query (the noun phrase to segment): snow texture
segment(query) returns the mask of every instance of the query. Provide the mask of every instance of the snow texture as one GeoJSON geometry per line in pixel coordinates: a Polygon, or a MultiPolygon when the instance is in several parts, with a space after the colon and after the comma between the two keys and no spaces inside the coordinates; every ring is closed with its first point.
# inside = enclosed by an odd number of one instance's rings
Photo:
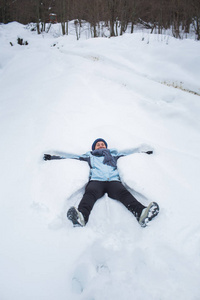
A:
{"type": "Polygon", "coordinates": [[[199,217],[200,203],[199,199],[200,185],[200,43],[192,40],[179,40],[162,35],[152,35],[139,32],[114,38],[86,39],[85,35],[77,42],[75,35],[59,36],[57,25],[53,26],[48,34],[39,35],[16,22],[0,26],[0,134],[1,138],[0,153],[1,158],[0,221],[1,238],[0,253],[0,300],[67,300],[125,300],[129,299],[140,300],[200,300],[199,276],[200,272],[200,224],[199,217]],[[118,202],[105,196],[96,203],[86,228],[74,228],[65,216],[69,206],[78,205],[88,179],[89,169],[87,163],[73,160],[42,161],[43,154],[58,151],[81,154],[91,149],[92,142],[99,137],[104,138],[110,147],[120,150],[136,147],[142,144],[150,145],[154,150],[154,155],[135,154],[119,159],[118,166],[122,180],[145,206],[154,201],[160,205],[160,214],[147,228],[141,228],[131,213],[118,202]],[[17,44],[18,36],[29,43],[26,47],[17,44]]]}

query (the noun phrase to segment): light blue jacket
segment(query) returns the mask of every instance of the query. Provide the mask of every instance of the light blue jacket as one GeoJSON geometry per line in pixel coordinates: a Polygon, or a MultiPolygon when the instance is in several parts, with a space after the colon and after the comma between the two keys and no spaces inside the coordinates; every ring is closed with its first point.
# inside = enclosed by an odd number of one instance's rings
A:
{"type": "MultiPolygon", "coordinates": [[[[90,173],[89,180],[102,181],[120,181],[120,178],[119,173],[117,167],[114,167],[103,163],[104,157],[105,156],[94,156],[91,151],[88,152],[82,155],[77,155],[68,153],[64,153],[64,155],[60,156],[51,156],[51,159],[77,159],[79,160],[88,162],[88,163],[90,167],[90,173]]],[[[109,149],[111,154],[115,159],[116,161],[121,157],[129,155],[135,153],[141,153],[139,152],[148,153],[144,151],[144,147],[140,147],[138,148],[131,149],[120,152],[119,152],[115,149],[109,149]]],[[[148,149],[149,151],[149,146],[148,149]]]]}

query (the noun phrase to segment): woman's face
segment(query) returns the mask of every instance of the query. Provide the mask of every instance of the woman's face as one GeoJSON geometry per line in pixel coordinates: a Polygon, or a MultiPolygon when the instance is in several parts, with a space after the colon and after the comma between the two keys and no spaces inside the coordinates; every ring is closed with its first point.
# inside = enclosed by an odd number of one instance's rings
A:
{"type": "Polygon", "coordinates": [[[100,142],[97,142],[95,146],[95,150],[106,148],[106,146],[104,142],[102,141],[98,141],[100,142]]]}

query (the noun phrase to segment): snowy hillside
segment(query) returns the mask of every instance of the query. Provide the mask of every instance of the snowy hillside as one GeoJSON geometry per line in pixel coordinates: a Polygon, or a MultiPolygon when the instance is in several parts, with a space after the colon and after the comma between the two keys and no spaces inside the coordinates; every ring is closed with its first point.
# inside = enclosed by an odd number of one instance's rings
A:
{"type": "Polygon", "coordinates": [[[147,300],[200,300],[199,276],[200,272],[200,183],[200,43],[190,40],[179,40],[161,35],[151,35],[140,32],[115,38],[82,39],[77,41],[75,36],[56,36],[56,26],[52,28],[50,33],[39,36],[18,23],[0,25],[0,154],[1,158],[0,219],[1,236],[0,255],[0,300],[111,300],[147,300]],[[92,142],[99,137],[105,138],[109,147],[121,150],[136,147],[142,144],[150,145],[154,150],[154,155],[134,154],[120,159],[118,165],[122,179],[133,191],[136,197],[146,206],[151,200],[160,204],[160,215],[146,228],[141,228],[132,214],[118,202],[105,196],[98,201],[93,210],[87,226],[83,228],[73,228],[65,214],[70,206],[78,204],[88,177],[89,169],[86,163],[74,160],[42,161],[43,153],[67,152],[81,154],[91,149],[92,142]],[[17,44],[18,36],[29,43],[26,47],[17,44]]]}

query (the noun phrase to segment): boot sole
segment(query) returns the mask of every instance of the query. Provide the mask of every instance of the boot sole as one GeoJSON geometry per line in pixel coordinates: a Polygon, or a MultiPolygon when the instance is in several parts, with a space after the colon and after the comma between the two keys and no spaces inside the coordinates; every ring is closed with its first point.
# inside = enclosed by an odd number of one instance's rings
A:
{"type": "Polygon", "coordinates": [[[78,213],[75,207],[71,207],[68,211],[67,214],[67,218],[73,223],[74,227],[83,227],[83,225],[78,221],[79,217],[78,213]]]}
{"type": "Polygon", "coordinates": [[[142,227],[146,227],[150,221],[151,221],[158,215],[159,211],[159,207],[157,203],[156,202],[152,202],[149,206],[148,208],[147,206],[147,210],[144,215],[141,221],[139,221],[139,223],[141,226],[142,227]]]}

